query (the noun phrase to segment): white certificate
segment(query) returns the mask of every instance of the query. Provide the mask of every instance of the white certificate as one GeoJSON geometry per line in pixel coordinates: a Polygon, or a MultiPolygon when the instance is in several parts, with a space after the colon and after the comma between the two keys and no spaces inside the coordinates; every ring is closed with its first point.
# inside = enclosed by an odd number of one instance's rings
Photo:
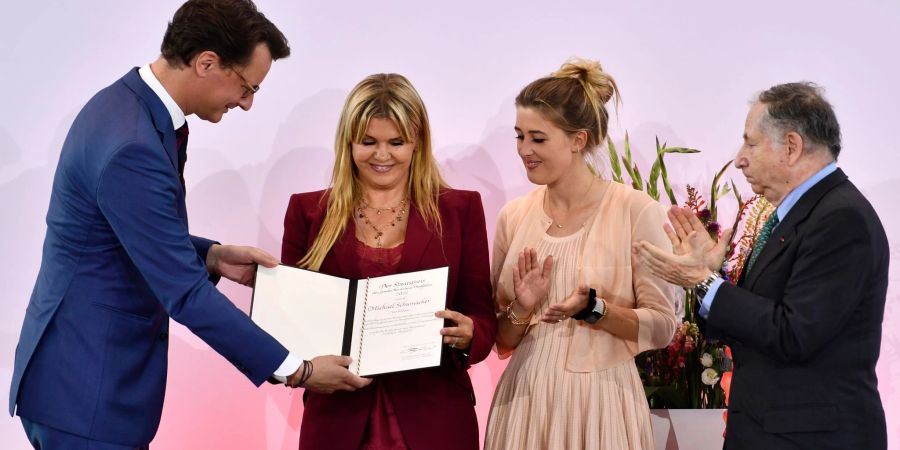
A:
{"type": "Polygon", "coordinates": [[[287,266],[280,266],[271,269],[259,266],[251,309],[251,318],[292,352],[308,359],[325,354],[341,354],[353,357],[350,371],[361,376],[367,376],[439,366],[443,341],[440,333],[445,321],[433,315],[446,307],[448,267],[358,280],[350,280],[287,266]]]}

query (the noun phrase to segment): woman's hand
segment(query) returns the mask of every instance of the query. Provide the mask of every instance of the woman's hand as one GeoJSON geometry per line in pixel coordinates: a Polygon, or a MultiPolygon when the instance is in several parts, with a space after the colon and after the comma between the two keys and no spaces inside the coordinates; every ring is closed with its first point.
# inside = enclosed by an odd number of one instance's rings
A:
{"type": "Polygon", "coordinates": [[[455,326],[442,328],[440,332],[443,337],[443,343],[451,347],[465,351],[470,348],[474,331],[474,324],[472,319],[461,313],[450,310],[443,310],[435,313],[435,316],[441,318],[454,322],[455,326]]]}
{"type": "Polygon", "coordinates": [[[517,266],[513,268],[514,292],[516,296],[513,307],[516,315],[523,318],[531,314],[538,305],[546,298],[549,291],[553,261],[551,256],[546,256],[542,268],[538,265],[536,249],[526,248],[519,254],[517,266]]]}
{"type": "Polygon", "coordinates": [[[573,291],[564,301],[549,306],[542,315],[541,320],[548,323],[557,323],[570,317],[586,308],[588,304],[589,287],[583,285],[578,285],[573,291]]]}

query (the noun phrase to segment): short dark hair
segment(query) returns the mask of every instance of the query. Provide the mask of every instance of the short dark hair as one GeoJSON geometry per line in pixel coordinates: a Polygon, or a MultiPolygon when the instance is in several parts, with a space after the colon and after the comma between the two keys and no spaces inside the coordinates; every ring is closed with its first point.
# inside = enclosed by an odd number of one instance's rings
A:
{"type": "Polygon", "coordinates": [[[770,125],[782,134],[792,131],[799,133],[806,141],[826,146],[836,160],[841,150],[841,136],[839,124],[831,104],[824,98],[821,88],[812,82],[795,82],[776,85],[759,94],[758,101],[766,106],[770,125]]]}
{"type": "Polygon", "coordinates": [[[165,33],[161,47],[162,56],[171,64],[178,67],[189,64],[196,55],[204,51],[216,52],[225,67],[244,66],[248,64],[256,47],[261,43],[266,44],[274,60],[288,57],[291,53],[288,43],[282,32],[258,10],[252,0],[189,0],[177,10],[165,33]]]}

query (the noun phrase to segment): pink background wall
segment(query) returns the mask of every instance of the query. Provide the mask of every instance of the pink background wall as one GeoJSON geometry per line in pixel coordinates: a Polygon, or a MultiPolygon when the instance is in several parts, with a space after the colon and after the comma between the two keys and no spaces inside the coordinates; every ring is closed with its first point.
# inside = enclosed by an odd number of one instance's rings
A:
{"type": "MultiPolygon", "coordinates": [[[[257,245],[278,255],[288,194],[325,187],[331,164],[331,143],[341,103],[350,88],[366,74],[388,71],[403,73],[415,83],[430,111],[436,152],[449,182],[456,187],[481,191],[491,234],[498,208],[530,187],[515,153],[513,96],[528,82],[555,69],[567,57],[577,55],[599,59],[618,82],[626,101],[610,131],[619,143],[628,129],[641,166],[649,164],[655,135],[671,144],[700,148],[703,154],[670,158],[670,177],[681,188],[686,182],[707,186],[714,170],[730,159],[738,147],[750,95],[775,83],[807,79],[824,85],[842,123],[845,151],[839,163],[878,209],[896,255],[900,246],[900,213],[897,208],[900,157],[890,133],[900,123],[897,45],[900,40],[900,3],[887,1],[839,2],[762,0],[754,2],[539,2],[532,0],[509,2],[326,2],[258,0],[260,8],[287,34],[294,56],[275,64],[250,114],[234,111],[216,126],[193,119],[187,175],[192,232],[225,242],[257,245]]],[[[4,3],[0,81],[5,102],[0,112],[0,200],[7,218],[0,223],[0,247],[7,256],[6,270],[0,271],[3,301],[0,317],[0,392],[6,397],[18,332],[39,264],[50,185],[62,140],[75,114],[91,95],[135,66],[154,60],[166,24],[180,1],[53,1],[4,3]]],[[[296,446],[301,414],[300,393],[269,385],[257,390],[230,365],[182,327],[173,326],[169,385],[163,421],[153,448],[290,449],[296,446]]],[[[900,449],[900,271],[893,265],[878,375],[893,449],[900,449]]],[[[470,370],[477,392],[479,420],[485,424],[493,387],[504,366],[494,358],[470,370]]],[[[6,450],[28,448],[18,420],[0,418],[0,441],[6,450]]],[[[224,282],[221,288],[244,310],[249,306],[250,290],[224,282]]],[[[748,193],[738,171],[728,173],[748,193]]]]}

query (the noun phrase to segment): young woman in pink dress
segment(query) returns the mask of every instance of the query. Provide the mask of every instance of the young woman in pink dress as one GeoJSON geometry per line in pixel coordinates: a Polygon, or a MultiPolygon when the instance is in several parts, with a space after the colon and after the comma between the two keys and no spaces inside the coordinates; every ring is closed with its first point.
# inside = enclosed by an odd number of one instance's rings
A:
{"type": "Polygon", "coordinates": [[[618,91],[613,78],[594,61],[575,60],[563,65],[560,70],[525,87],[516,98],[516,125],[517,149],[529,180],[539,186],[530,193],[506,204],[499,215],[494,244],[492,276],[499,322],[496,347],[501,358],[511,358],[494,394],[486,436],[486,449],[653,449],[653,438],[648,407],[634,361],[635,354],[668,345],[676,325],[674,301],[677,291],[631,258],[631,241],[647,240],[662,248],[671,247],[662,227],[667,209],[644,193],[599,177],[588,161],[606,140],[609,116],[605,106],[618,91]]]}

